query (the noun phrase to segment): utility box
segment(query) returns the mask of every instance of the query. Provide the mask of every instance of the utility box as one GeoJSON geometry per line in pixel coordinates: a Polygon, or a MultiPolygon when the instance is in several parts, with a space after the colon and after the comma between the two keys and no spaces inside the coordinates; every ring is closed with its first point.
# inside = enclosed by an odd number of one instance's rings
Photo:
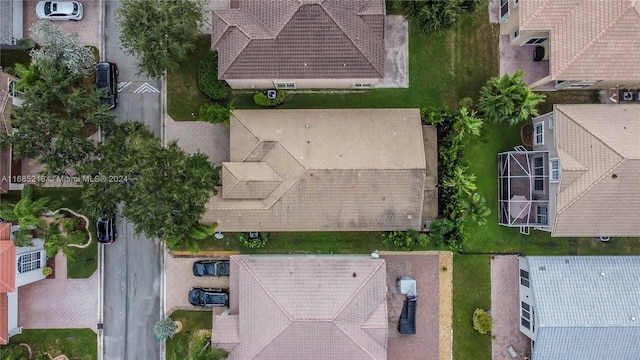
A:
{"type": "Polygon", "coordinates": [[[402,276],[397,279],[397,285],[398,289],[401,294],[405,294],[411,300],[415,300],[417,297],[417,291],[416,282],[413,278],[406,276],[402,276]]]}

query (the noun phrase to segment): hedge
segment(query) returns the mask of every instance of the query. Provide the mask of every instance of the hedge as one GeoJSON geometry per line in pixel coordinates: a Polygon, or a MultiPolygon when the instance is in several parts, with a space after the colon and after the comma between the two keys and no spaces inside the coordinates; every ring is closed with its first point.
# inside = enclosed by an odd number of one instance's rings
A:
{"type": "Polygon", "coordinates": [[[218,59],[217,52],[209,51],[200,63],[198,74],[198,85],[200,90],[209,97],[214,100],[219,100],[224,99],[229,95],[230,88],[226,82],[218,79],[218,73],[217,69],[218,65],[218,59]]]}

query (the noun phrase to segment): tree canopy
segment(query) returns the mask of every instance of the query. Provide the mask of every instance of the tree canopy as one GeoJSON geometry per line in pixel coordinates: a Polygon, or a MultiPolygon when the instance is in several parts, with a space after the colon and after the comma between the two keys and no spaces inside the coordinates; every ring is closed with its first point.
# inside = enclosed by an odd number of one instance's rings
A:
{"type": "Polygon", "coordinates": [[[123,0],[120,7],[117,11],[117,16],[121,30],[120,37],[121,42],[127,53],[137,57],[139,71],[153,78],[161,77],[166,70],[177,67],[185,61],[189,52],[193,50],[205,20],[204,0],[123,0]]]}
{"type": "Polygon", "coordinates": [[[90,47],[85,46],[78,41],[77,37],[77,33],[69,33],[65,31],[59,26],[47,20],[42,20],[33,24],[30,29],[34,37],[42,47],[29,51],[32,58],[32,63],[46,65],[49,63],[60,63],[64,64],[71,74],[83,77],[89,75],[93,70],[95,63],[95,58],[90,47]]]}
{"type": "Polygon", "coordinates": [[[113,134],[106,139],[106,144],[99,149],[96,159],[87,165],[84,173],[92,176],[96,181],[86,182],[83,197],[89,215],[98,216],[104,211],[115,212],[118,204],[123,203],[121,213],[133,223],[135,231],[152,238],[162,238],[171,249],[191,239],[191,234],[198,236],[203,229],[198,222],[205,209],[205,205],[214,191],[219,179],[219,170],[210,164],[206,155],[200,154],[187,154],[173,142],[164,147],[159,139],[143,124],[134,122],[117,125],[113,134]]]}
{"type": "Polygon", "coordinates": [[[485,119],[496,122],[509,122],[513,125],[539,115],[537,105],[543,102],[546,97],[545,95],[533,92],[524,81],[522,70],[517,70],[513,75],[505,74],[504,76],[491,78],[480,90],[480,97],[478,101],[478,108],[484,115],[485,119]]]}
{"type": "Polygon", "coordinates": [[[98,94],[93,86],[83,86],[81,76],[72,74],[63,63],[43,59],[37,63],[31,64],[29,68],[16,64],[16,71],[20,79],[17,85],[22,92],[21,98],[22,104],[12,108],[12,126],[16,131],[12,134],[0,133],[0,140],[4,144],[10,143],[15,159],[33,158],[40,164],[45,165],[44,173],[48,175],[74,175],[75,167],[87,161],[96,151],[97,143],[87,136],[100,129],[107,134],[115,123],[115,119],[106,106],[100,104],[98,94]]]}

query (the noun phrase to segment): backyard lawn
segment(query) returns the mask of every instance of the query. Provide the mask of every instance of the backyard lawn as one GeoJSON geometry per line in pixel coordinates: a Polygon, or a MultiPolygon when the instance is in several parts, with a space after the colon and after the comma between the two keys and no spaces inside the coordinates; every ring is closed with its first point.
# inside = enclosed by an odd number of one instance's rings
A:
{"type": "Polygon", "coordinates": [[[489,255],[454,255],[453,288],[453,307],[454,311],[453,318],[453,358],[457,360],[475,359],[480,360],[491,360],[491,335],[482,335],[472,328],[472,312],[477,308],[490,309],[491,304],[490,285],[490,276],[489,255]]]}
{"type": "Polygon", "coordinates": [[[90,329],[47,329],[37,330],[27,329],[21,334],[11,337],[11,344],[27,343],[31,348],[34,353],[39,352],[47,352],[53,358],[59,355],[66,355],[68,359],[97,360],[97,335],[90,329]]]}

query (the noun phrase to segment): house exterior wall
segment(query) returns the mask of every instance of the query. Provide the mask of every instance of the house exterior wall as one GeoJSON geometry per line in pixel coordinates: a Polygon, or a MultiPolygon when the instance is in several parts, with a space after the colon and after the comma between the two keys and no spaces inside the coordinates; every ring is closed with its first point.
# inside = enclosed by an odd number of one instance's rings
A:
{"type": "Polygon", "coordinates": [[[20,256],[25,254],[32,253],[40,253],[39,267],[34,269],[30,271],[21,273],[16,268],[16,287],[26,285],[45,278],[43,274],[42,270],[46,265],[46,254],[44,250],[44,241],[40,239],[33,239],[33,246],[27,247],[16,247],[16,266],[18,266],[18,259],[20,259],[20,256]]]}
{"type": "Polygon", "coordinates": [[[522,275],[530,274],[528,261],[526,257],[519,257],[519,271],[518,275],[519,279],[519,288],[520,310],[519,327],[521,332],[532,340],[536,341],[536,333],[535,328],[536,320],[535,305],[533,293],[531,289],[530,275],[524,276],[522,275]],[[524,306],[529,306],[530,322],[530,327],[528,328],[523,325],[523,318],[524,306]]]}
{"type": "Polygon", "coordinates": [[[8,300],[8,333],[9,337],[22,333],[22,328],[18,326],[18,295],[17,291],[7,294],[8,300]]]}
{"type": "Polygon", "coordinates": [[[346,89],[355,88],[354,84],[371,84],[373,88],[378,83],[380,79],[370,78],[362,78],[358,79],[224,79],[232,89],[275,89],[277,83],[295,83],[295,89],[346,89]]]}
{"type": "MultiPolygon", "coordinates": [[[[548,159],[545,163],[546,168],[544,173],[550,173],[552,159],[557,159],[558,157],[557,149],[555,145],[555,125],[553,112],[550,112],[537,117],[532,120],[534,127],[538,124],[542,125],[543,129],[543,134],[544,144],[533,146],[534,151],[548,151],[548,159]]],[[[550,180],[545,184],[545,188],[548,193],[548,227],[535,227],[539,230],[550,231],[553,229],[556,211],[556,200],[558,189],[559,181],[554,181],[550,180]]]]}
{"type": "MultiPolygon", "coordinates": [[[[519,7],[516,3],[516,0],[508,0],[509,12],[507,16],[500,19],[500,34],[503,35],[513,34],[514,31],[518,28],[519,24],[519,7]]],[[[500,6],[501,0],[497,0],[498,5],[499,17],[500,15],[500,6]]]]}

